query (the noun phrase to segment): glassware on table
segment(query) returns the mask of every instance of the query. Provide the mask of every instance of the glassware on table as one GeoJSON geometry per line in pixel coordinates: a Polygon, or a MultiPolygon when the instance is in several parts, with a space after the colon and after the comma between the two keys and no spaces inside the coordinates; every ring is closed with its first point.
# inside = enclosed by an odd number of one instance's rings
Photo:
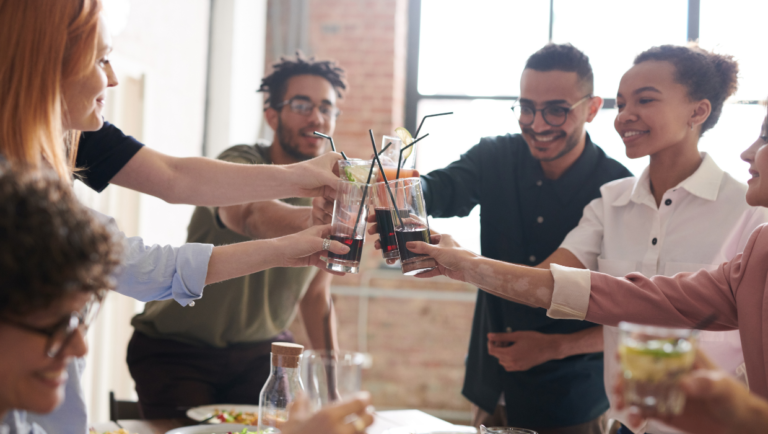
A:
{"type": "Polygon", "coordinates": [[[335,271],[355,274],[359,272],[359,266],[364,243],[367,214],[367,205],[371,194],[369,190],[366,194],[366,189],[370,189],[366,184],[342,180],[338,181],[336,188],[336,197],[332,219],[332,233],[330,238],[349,247],[350,251],[346,254],[340,255],[329,252],[326,268],[335,271]],[[364,194],[366,203],[362,203],[364,194]]]}
{"type": "Polygon", "coordinates": [[[379,156],[384,164],[384,158],[385,158],[393,163],[392,165],[396,165],[398,161],[400,149],[402,148],[402,142],[400,138],[391,136],[384,135],[380,143],[379,156]],[[391,144],[385,151],[381,152],[381,149],[385,148],[389,142],[391,144]]]}
{"type": "Polygon", "coordinates": [[[304,390],[299,373],[299,368],[304,346],[296,344],[275,341],[272,345],[271,358],[271,372],[259,395],[259,407],[258,428],[267,432],[279,432],[270,428],[280,429],[288,419],[288,407],[295,400],[297,393],[304,390]]]}
{"type": "Polygon", "coordinates": [[[480,434],[538,434],[537,432],[529,429],[518,428],[512,427],[486,427],[481,424],[479,429],[480,434]]]}
{"type": "MultiPolygon", "coordinates": [[[[406,275],[413,275],[431,270],[437,267],[436,261],[427,255],[414,253],[406,248],[406,243],[410,241],[422,241],[430,244],[430,234],[422,187],[420,178],[407,178],[392,181],[389,186],[396,202],[396,206],[392,206],[391,216],[394,226],[396,239],[400,256],[402,272],[406,275]]],[[[387,191],[390,206],[392,199],[387,191]]]]}
{"type": "MultiPolygon", "coordinates": [[[[394,223],[392,219],[394,210],[392,207],[388,191],[384,182],[379,182],[369,187],[372,188],[374,209],[381,248],[384,259],[399,259],[400,256],[394,229],[394,223]]],[[[395,189],[397,184],[394,182],[390,182],[390,188],[395,189]]]]}
{"type": "MultiPolygon", "coordinates": [[[[358,182],[365,183],[367,180],[369,171],[370,171],[372,160],[352,159],[344,160],[342,159],[338,161],[339,173],[340,178],[346,181],[353,182],[358,182]]],[[[378,172],[378,168],[374,165],[374,177],[378,172]]]]}
{"type": "Polygon", "coordinates": [[[302,380],[306,387],[306,392],[310,402],[310,408],[314,412],[334,401],[348,399],[361,390],[362,384],[362,372],[369,363],[369,356],[362,353],[345,351],[309,350],[304,353],[301,370],[302,380]]]}
{"type": "Polygon", "coordinates": [[[678,386],[679,378],[692,370],[698,343],[698,330],[692,330],[650,326],[621,322],[619,326],[620,335],[619,353],[624,380],[624,399],[627,406],[636,406],[652,415],[677,415],[684,409],[685,396],[678,386]]]}
{"type": "MultiPolygon", "coordinates": [[[[388,181],[392,181],[398,178],[397,173],[397,166],[399,159],[400,150],[402,146],[402,141],[398,138],[384,135],[380,146],[385,147],[387,143],[392,143],[387,150],[379,155],[386,176],[388,181]]],[[[407,178],[415,176],[415,159],[412,155],[411,158],[406,159],[401,166],[399,178],[407,178]]],[[[377,172],[376,182],[383,182],[383,177],[377,172]]]]}

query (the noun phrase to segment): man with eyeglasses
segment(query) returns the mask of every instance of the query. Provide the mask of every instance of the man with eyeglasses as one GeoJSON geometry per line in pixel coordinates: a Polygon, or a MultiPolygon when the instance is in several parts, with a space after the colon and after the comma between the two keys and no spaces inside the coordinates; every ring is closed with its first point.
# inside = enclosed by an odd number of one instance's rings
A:
{"type": "MultiPolygon", "coordinates": [[[[324,322],[329,304],[331,275],[309,268],[274,268],[258,273],[215,284],[192,309],[185,309],[173,300],[148,302],[144,311],[132,320],[135,331],[128,348],[127,362],[135,382],[141,408],[145,418],[183,417],[187,408],[215,403],[258,404],[259,393],[270,372],[271,342],[293,342],[292,335],[286,329],[300,311],[312,348],[325,348],[324,322]]],[[[259,91],[266,92],[265,119],[275,133],[272,141],[232,147],[221,153],[219,159],[234,163],[284,165],[311,159],[327,152],[328,141],[312,133],[317,132],[332,136],[339,111],[337,101],[346,89],[344,71],[331,61],[317,61],[298,54],[295,58],[284,58],[274,66],[274,72],[263,79],[259,91]]],[[[220,245],[236,243],[252,239],[272,238],[294,233],[316,224],[331,223],[322,212],[313,217],[311,199],[295,198],[281,201],[259,202],[217,208],[197,207],[189,224],[187,242],[220,245]]],[[[333,348],[337,347],[335,325],[331,336],[333,348]]]]}
{"type": "MultiPolygon", "coordinates": [[[[593,95],[593,76],[588,57],[569,44],[549,44],[529,57],[522,75],[520,100],[512,107],[523,133],[485,138],[447,167],[422,176],[427,210],[434,217],[467,216],[476,205],[481,207],[481,254],[489,258],[533,266],[538,265],[555,251],[571,229],[578,225],[584,206],[600,195],[600,186],[607,182],[632,175],[624,166],[609,157],[590,140],[584,125],[592,121],[602,106],[602,99],[593,95]]],[[[609,405],[603,389],[602,329],[591,323],[550,319],[545,311],[506,301],[482,291],[478,292],[462,393],[473,403],[474,425],[505,425],[532,429],[541,434],[601,433],[604,425],[603,416],[609,405]]]]}

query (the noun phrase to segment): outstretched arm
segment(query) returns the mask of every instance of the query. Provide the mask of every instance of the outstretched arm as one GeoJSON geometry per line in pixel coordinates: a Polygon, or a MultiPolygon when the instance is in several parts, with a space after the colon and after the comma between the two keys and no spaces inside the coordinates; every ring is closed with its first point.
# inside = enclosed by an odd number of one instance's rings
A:
{"type": "Polygon", "coordinates": [[[440,266],[435,270],[417,275],[419,277],[430,277],[441,274],[445,275],[453,279],[463,281],[474,285],[487,292],[508,300],[534,307],[550,308],[554,286],[554,280],[551,272],[547,270],[532,268],[489,259],[462,248],[454,241],[450,235],[433,235],[432,242],[438,244],[428,244],[421,242],[410,242],[405,246],[413,252],[429,255],[437,261],[440,266]]]}
{"type": "MultiPolygon", "coordinates": [[[[283,236],[298,232],[314,225],[331,224],[331,215],[327,214],[318,207],[296,206],[277,200],[273,200],[218,208],[219,217],[221,221],[228,229],[253,239],[265,239],[283,236]]],[[[332,209],[333,203],[324,198],[315,198],[312,203],[329,203],[332,209]]]]}
{"type": "Polygon", "coordinates": [[[324,196],[333,198],[338,177],[333,172],[340,154],[330,153],[305,162],[288,165],[252,165],[238,164],[200,157],[177,158],[144,147],[111,179],[112,183],[160,198],[169,203],[203,206],[224,206],[292,197],[307,197],[324,196]]]}
{"type": "Polygon", "coordinates": [[[416,253],[428,254],[439,263],[438,268],[418,276],[427,277],[442,274],[454,279],[474,284],[485,291],[505,299],[535,307],[548,308],[548,315],[554,318],[586,320],[605,325],[617,325],[619,320],[673,327],[693,327],[712,313],[717,314],[717,320],[706,329],[716,331],[738,329],[738,316],[735,295],[739,288],[732,286],[740,282],[752,254],[758,259],[751,259],[758,264],[765,261],[765,252],[751,253],[761,232],[762,227],[756,230],[743,254],[713,271],[704,270],[694,273],[680,273],[673,277],[657,276],[649,278],[633,272],[623,279],[593,272],[552,265],[550,270],[535,269],[483,258],[458,246],[449,235],[434,236],[433,242],[439,241],[435,246],[420,242],[408,242],[407,248],[416,253]],[[614,296],[617,292],[623,294],[619,300],[614,296]]]}
{"type": "MultiPolygon", "coordinates": [[[[324,240],[330,236],[331,230],[331,225],[317,226],[295,234],[268,240],[259,240],[214,247],[209,262],[205,281],[206,285],[258,272],[267,269],[277,267],[292,267],[315,266],[324,269],[325,265],[320,256],[323,252],[322,247],[324,240]]],[[[337,241],[331,241],[330,250],[337,254],[347,254],[350,248],[337,241]]]]}

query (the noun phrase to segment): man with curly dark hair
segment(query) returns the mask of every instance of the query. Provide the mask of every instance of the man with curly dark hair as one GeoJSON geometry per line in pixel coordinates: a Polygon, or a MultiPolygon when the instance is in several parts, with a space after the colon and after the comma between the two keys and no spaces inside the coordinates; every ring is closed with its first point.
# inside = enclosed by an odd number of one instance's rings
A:
{"type": "MultiPolygon", "coordinates": [[[[206,296],[198,301],[194,310],[184,309],[172,300],[151,302],[132,321],[135,331],[128,349],[127,361],[134,380],[144,416],[148,418],[165,418],[184,416],[184,408],[224,402],[257,405],[259,393],[269,373],[271,342],[294,340],[286,329],[300,311],[313,348],[325,348],[324,321],[330,293],[330,275],[307,268],[274,268],[251,275],[215,284],[218,289],[206,291],[206,296]]],[[[274,71],[263,79],[259,91],[265,93],[265,119],[275,133],[273,141],[231,147],[218,156],[221,160],[243,164],[289,164],[317,157],[328,150],[327,141],[314,135],[314,130],[332,136],[339,111],[337,103],[347,88],[343,69],[331,61],[307,58],[298,52],[295,57],[283,58],[273,66],[274,71]]],[[[330,223],[322,212],[313,217],[310,199],[293,198],[281,201],[261,202],[217,208],[197,207],[189,225],[188,242],[224,245],[255,239],[273,238],[297,232],[318,223],[330,223]]],[[[334,325],[331,345],[337,346],[334,325]]]]}
{"type": "Polygon", "coordinates": [[[26,423],[26,411],[49,413],[63,401],[67,367],[71,360],[86,354],[85,331],[96,313],[105,291],[113,288],[116,280],[111,277],[121,260],[121,245],[112,229],[99,222],[75,197],[70,187],[62,182],[56,174],[14,169],[8,164],[0,164],[0,432],[40,432],[39,427],[26,423]]]}

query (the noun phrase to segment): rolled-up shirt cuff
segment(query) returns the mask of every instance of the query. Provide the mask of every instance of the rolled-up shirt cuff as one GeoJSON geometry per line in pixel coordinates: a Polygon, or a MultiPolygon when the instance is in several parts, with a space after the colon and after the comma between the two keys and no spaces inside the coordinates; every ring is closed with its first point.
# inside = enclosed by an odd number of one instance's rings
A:
{"type": "Polygon", "coordinates": [[[188,243],[181,246],[178,251],[176,259],[176,272],[173,277],[171,291],[174,299],[183,306],[194,305],[193,301],[202,297],[210,259],[213,248],[213,244],[208,244],[188,243]]]}
{"type": "Polygon", "coordinates": [[[591,287],[589,270],[571,268],[551,263],[550,267],[554,280],[554,289],[551,305],[547,312],[548,316],[555,319],[571,319],[584,320],[588,310],[591,287]]]}

